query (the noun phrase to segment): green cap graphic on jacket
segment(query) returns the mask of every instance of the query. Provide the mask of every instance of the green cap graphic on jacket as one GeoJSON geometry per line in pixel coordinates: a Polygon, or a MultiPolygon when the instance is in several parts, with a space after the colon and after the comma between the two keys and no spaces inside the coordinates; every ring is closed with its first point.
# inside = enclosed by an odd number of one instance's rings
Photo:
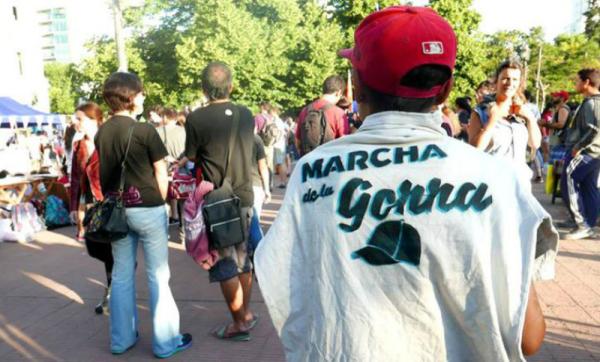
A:
{"type": "Polygon", "coordinates": [[[378,266],[394,264],[402,262],[406,262],[416,266],[420,264],[421,244],[419,234],[415,228],[401,220],[394,221],[386,221],[377,226],[367,242],[366,246],[352,253],[352,258],[356,259],[360,258],[370,265],[378,266]]]}

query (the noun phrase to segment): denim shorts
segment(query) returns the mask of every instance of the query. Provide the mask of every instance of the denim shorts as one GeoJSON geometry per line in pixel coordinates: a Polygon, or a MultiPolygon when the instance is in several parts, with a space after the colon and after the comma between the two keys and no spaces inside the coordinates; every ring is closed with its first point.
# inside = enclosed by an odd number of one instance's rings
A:
{"type": "MultiPolygon", "coordinates": [[[[248,239],[242,242],[242,243],[218,250],[219,258],[217,262],[209,271],[209,282],[220,282],[228,280],[242,274],[247,273],[252,271],[252,266],[248,246],[248,239]]],[[[252,215],[252,208],[244,207],[242,209],[242,213],[246,215],[246,228],[249,228],[250,222],[252,215]]],[[[247,232],[245,236],[249,236],[247,232]]]]}

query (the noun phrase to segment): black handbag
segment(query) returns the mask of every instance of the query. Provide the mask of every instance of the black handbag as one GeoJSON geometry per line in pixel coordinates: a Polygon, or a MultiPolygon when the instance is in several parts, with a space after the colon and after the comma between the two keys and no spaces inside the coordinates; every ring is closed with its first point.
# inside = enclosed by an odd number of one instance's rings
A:
{"type": "Polygon", "coordinates": [[[224,179],[222,185],[204,196],[204,204],[202,210],[210,244],[213,249],[223,249],[244,242],[247,238],[246,215],[242,215],[241,201],[239,197],[234,193],[230,175],[230,164],[234,141],[238,133],[239,123],[239,114],[237,107],[233,106],[233,113],[232,128],[229,143],[227,158],[224,173],[224,179]]]}
{"type": "Polygon", "coordinates": [[[121,171],[119,189],[117,194],[105,196],[103,201],[96,201],[92,207],[86,211],[83,223],[86,230],[84,236],[85,239],[93,242],[104,243],[108,243],[122,239],[127,236],[129,229],[126,216],[126,210],[123,199],[123,195],[125,183],[126,163],[126,159],[129,151],[134,125],[129,128],[126,151],[121,163],[121,171]]]}

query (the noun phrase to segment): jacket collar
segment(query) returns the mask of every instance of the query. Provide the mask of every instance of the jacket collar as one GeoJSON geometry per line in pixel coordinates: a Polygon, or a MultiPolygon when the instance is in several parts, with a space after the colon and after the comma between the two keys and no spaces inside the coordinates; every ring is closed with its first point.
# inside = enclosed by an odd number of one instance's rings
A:
{"type": "Polygon", "coordinates": [[[392,111],[386,111],[373,114],[368,116],[364,121],[358,132],[365,131],[388,129],[408,128],[432,133],[436,133],[444,136],[447,134],[441,126],[442,122],[441,112],[423,113],[419,113],[392,111]]]}

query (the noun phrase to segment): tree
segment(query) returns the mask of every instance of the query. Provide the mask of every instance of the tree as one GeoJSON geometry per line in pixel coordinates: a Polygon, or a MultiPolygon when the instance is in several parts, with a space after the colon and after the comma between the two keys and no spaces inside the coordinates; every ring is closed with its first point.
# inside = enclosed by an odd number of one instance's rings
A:
{"type": "Polygon", "coordinates": [[[50,111],[54,113],[67,114],[73,114],[77,100],[77,95],[75,91],[75,86],[74,82],[76,77],[76,71],[74,65],[55,62],[45,64],[44,69],[44,73],[49,83],[50,111]]]}
{"type": "Polygon", "coordinates": [[[472,95],[476,87],[479,83],[487,78],[484,67],[484,63],[486,58],[486,44],[477,30],[481,19],[481,15],[471,8],[472,0],[431,0],[430,5],[435,10],[452,25],[456,36],[458,45],[455,70],[454,74],[455,80],[452,98],[465,95],[472,95]]]}
{"type": "MultiPolygon", "coordinates": [[[[102,85],[109,75],[118,70],[118,61],[116,55],[116,46],[114,40],[106,37],[102,37],[94,40],[86,45],[91,55],[82,61],[77,67],[77,83],[76,91],[80,98],[102,104],[102,85]]],[[[130,39],[127,43],[126,49],[129,66],[129,71],[137,74],[143,81],[145,78],[145,71],[146,65],[141,59],[139,51],[130,39]]],[[[147,92],[152,93],[152,88],[145,85],[147,92]]]]}
{"type": "Polygon", "coordinates": [[[393,5],[397,5],[403,2],[396,0],[328,0],[328,6],[333,9],[333,16],[335,19],[345,31],[346,41],[346,46],[351,46],[353,43],[353,35],[356,28],[365,17],[377,10],[377,6],[381,9],[393,5]]]}
{"type": "Polygon", "coordinates": [[[600,44],[588,41],[585,35],[581,34],[570,35],[564,34],[559,36],[555,39],[554,44],[549,44],[543,48],[545,52],[542,63],[543,64],[541,73],[543,82],[549,86],[550,91],[562,90],[573,91],[574,85],[573,79],[580,69],[590,67],[600,68],[600,44]]]}
{"type": "Polygon", "coordinates": [[[585,22],[585,30],[584,32],[590,41],[598,43],[600,42],[600,0],[588,0],[588,10],[584,14],[586,19],[585,22]]]}
{"type": "Polygon", "coordinates": [[[153,15],[159,17],[161,25],[151,29],[138,38],[136,46],[140,51],[141,58],[147,64],[145,83],[154,85],[160,94],[158,101],[178,106],[191,103],[201,96],[200,73],[209,61],[218,60],[226,62],[234,70],[235,86],[233,98],[252,107],[262,100],[268,100],[279,104],[285,108],[297,109],[319,92],[322,81],[342,64],[334,51],[342,47],[343,37],[340,28],[328,19],[325,10],[312,1],[280,0],[208,0],[204,1],[178,0],[173,1],[160,1],[154,4],[153,15]]]}

